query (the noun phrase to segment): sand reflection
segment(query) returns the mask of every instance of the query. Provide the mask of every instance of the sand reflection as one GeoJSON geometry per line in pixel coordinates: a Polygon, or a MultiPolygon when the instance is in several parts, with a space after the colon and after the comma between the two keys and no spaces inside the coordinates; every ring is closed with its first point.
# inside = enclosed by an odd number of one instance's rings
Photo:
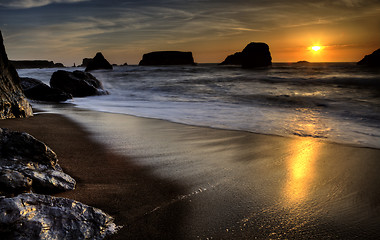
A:
{"type": "Polygon", "coordinates": [[[304,202],[308,197],[310,193],[310,187],[315,177],[316,173],[315,165],[318,154],[318,152],[321,144],[314,139],[310,138],[298,138],[290,143],[290,154],[287,160],[286,159],[287,177],[284,192],[285,202],[291,204],[304,202]]]}

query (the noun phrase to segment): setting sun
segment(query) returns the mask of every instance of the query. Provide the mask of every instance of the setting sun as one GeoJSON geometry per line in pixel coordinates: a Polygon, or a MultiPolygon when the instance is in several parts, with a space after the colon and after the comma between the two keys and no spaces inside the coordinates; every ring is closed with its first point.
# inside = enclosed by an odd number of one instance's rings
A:
{"type": "Polygon", "coordinates": [[[317,52],[318,51],[322,49],[322,47],[320,46],[312,46],[311,49],[317,52]]]}

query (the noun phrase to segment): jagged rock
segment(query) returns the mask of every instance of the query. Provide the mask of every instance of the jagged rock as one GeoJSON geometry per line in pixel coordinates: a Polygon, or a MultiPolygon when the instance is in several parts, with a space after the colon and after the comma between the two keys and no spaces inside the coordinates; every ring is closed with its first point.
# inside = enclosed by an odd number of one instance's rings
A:
{"type": "Polygon", "coordinates": [[[32,116],[33,114],[32,109],[29,103],[25,97],[23,92],[20,86],[19,77],[14,67],[10,64],[4,47],[2,35],[0,30],[0,119],[9,118],[16,118],[32,116]]]}
{"type": "Polygon", "coordinates": [[[60,102],[65,101],[72,98],[73,97],[69,94],[64,92],[58,89],[52,88],[41,81],[36,79],[30,78],[20,78],[20,80],[21,86],[27,98],[35,100],[54,102],[60,102]]]}
{"type": "Polygon", "coordinates": [[[94,59],[90,58],[85,58],[82,60],[82,64],[78,67],[87,67],[89,63],[94,59]]]}
{"type": "Polygon", "coordinates": [[[0,198],[0,239],[24,240],[45,239],[68,239],[66,240],[92,239],[96,240],[103,239],[108,235],[115,233],[119,228],[113,222],[113,218],[99,209],[91,207],[76,201],[64,198],[55,197],[44,195],[26,193],[10,198],[0,198]]]}
{"type": "Polygon", "coordinates": [[[94,58],[90,61],[89,61],[87,66],[85,70],[86,72],[89,71],[100,69],[113,69],[112,65],[105,59],[101,52],[98,52],[94,58]]]}
{"type": "Polygon", "coordinates": [[[37,68],[62,68],[65,66],[61,63],[54,63],[53,61],[43,60],[10,60],[11,64],[17,69],[37,68]]]}
{"type": "Polygon", "coordinates": [[[376,49],[372,54],[368,55],[367,55],[361,60],[356,64],[360,65],[363,65],[371,67],[379,67],[380,69],[380,49],[376,49]]]}
{"type": "Polygon", "coordinates": [[[220,64],[225,65],[240,65],[244,68],[248,68],[263,67],[269,66],[272,64],[271,60],[272,60],[270,51],[269,50],[269,46],[265,43],[261,43],[251,42],[244,48],[242,52],[238,52],[232,55],[230,55],[220,64]]]}
{"type": "Polygon", "coordinates": [[[81,97],[97,95],[105,95],[109,94],[103,87],[102,83],[92,75],[88,73],[81,71],[68,72],[68,71],[59,70],[59,71],[53,73],[50,82],[50,86],[53,88],[59,89],[65,92],[70,94],[74,97],[81,97]]]}
{"type": "Polygon", "coordinates": [[[0,128],[0,194],[5,195],[18,194],[16,193],[33,191],[42,193],[49,192],[56,192],[70,190],[74,189],[76,184],[75,180],[65,173],[64,173],[59,165],[56,154],[46,145],[32,136],[26,133],[16,132],[0,128]]]}
{"type": "Polygon", "coordinates": [[[145,54],[144,54],[142,59],[139,64],[140,66],[159,65],[195,65],[194,60],[191,52],[169,51],[156,51],[158,52],[153,52],[145,54]]]}

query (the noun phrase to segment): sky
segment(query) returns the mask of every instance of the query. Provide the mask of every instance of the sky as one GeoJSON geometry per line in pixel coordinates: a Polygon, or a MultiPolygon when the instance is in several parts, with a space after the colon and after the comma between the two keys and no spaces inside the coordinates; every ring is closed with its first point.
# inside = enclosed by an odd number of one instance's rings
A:
{"type": "Polygon", "coordinates": [[[122,64],[138,64],[144,53],[165,50],[192,51],[196,63],[218,63],[223,61],[226,56],[242,50],[249,42],[264,42],[269,45],[273,62],[293,62],[303,60],[314,62],[357,62],[365,55],[371,53],[380,47],[380,0],[323,0],[317,1],[301,0],[169,0],[0,0],[0,25],[9,59],[17,60],[45,59],[63,63],[67,66],[81,63],[83,58],[94,57],[99,50],[111,63],[122,64]],[[310,46],[321,45],[321,50],[313,51],[310,46]]]}

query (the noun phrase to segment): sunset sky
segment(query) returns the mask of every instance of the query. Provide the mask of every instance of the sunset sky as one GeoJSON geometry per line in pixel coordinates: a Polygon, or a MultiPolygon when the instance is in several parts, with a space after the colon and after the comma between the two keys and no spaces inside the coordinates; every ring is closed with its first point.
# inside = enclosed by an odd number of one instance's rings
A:
{"type": "Polygon", "coordinates": [[[132,64],[138,63],[144,53],[161,50],[169,50],[192,51],[196,62],[206,62],[215,63],[223,61],[226,56],[242,49],[250,42],[264,42],[269,45],[274,62],[290,62],[305,60],[313,62],[326,61],[359,61],[365,54],[369,54],[380,47],[380,0],[323,0],[319,1],[297,0],[160,0],[0,0],[0,29],[3,34],[9,59],[45,59],[64,63],[65,65],[80,64],[84,57],[93,57],[99,50],[112,63],[121,64],[125,62],[132,64]],[[321,50],[315,51],[310,48],[315,45],[322,46],[321,50]]]}

